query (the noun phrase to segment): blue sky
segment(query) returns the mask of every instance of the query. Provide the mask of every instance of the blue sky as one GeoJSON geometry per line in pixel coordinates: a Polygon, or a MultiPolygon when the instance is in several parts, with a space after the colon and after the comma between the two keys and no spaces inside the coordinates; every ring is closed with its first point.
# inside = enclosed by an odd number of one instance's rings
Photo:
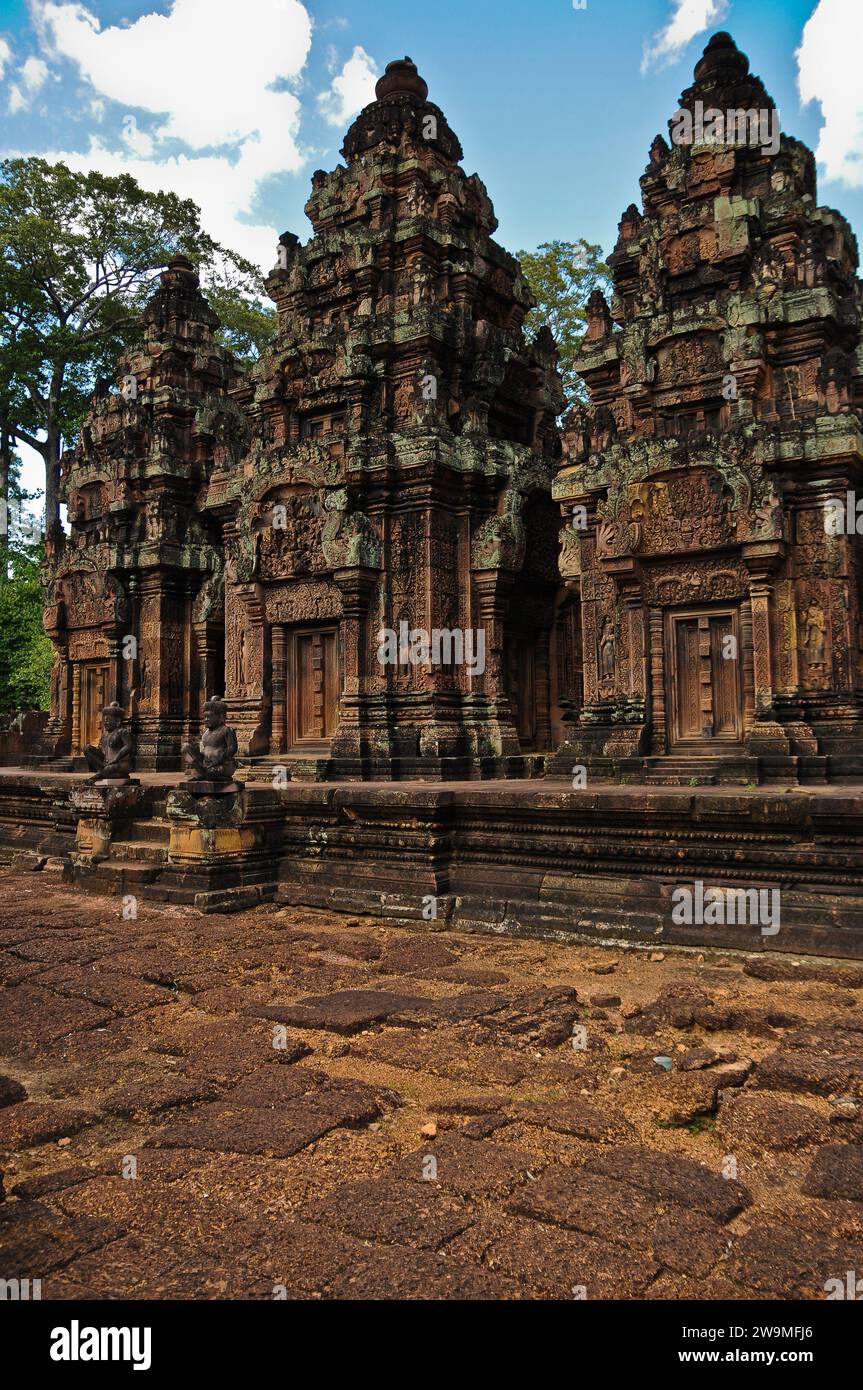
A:
{"type": "Polygon", "coordinates": [[[863,42],[863,0],[588,0],[584,8],[559,0],[289,0],[0,0],[0,155],[37,153],[112,172],[129,169],[144,185],[170,187],[198,201],[210,234],[268,267],[278,233],[289,229],[305,240],[311,231],[303,210],[313,169],[334,167],[346,125],[367,99],[387,60],[410,54],[463,143],[466,169],[483,177],[499,217],[498,239],[512,251],[554,238],[585,237],[611,250],[622,210],[639,196],[639,181],[653,136],[665,127],[711,32],[729,29],[779,105],[783,129],[807,142],[819,155],[819,201],[840,208],[858,233],[863,229],[863,85],[858,74],[863,42]]]}

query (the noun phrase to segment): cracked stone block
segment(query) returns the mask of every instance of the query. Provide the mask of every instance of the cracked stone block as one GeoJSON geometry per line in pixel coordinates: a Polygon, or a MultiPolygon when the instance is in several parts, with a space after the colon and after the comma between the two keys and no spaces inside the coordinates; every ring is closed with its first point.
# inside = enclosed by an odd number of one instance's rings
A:
{"type": "Polygon", "coordinates": [[[356,1238],[431,1250],[438,1249],[470,1225],[474,1219],[463,1203],[442,1193],[435,1184],[383,1179],[343,1184],[327,1197],[306,1203],[298,1212],[302,1219],[324,1223],[356,1238]]]}
{"type": "Polygon", "coordinates": [[[0,1152],[33,1147],[71,1136],[98,1122],[99,1116],[92,1111],[73,1108],[50,1102],[26,1101],[10,1106],[0,1111],[0,1152]]]}
{"type": "Polygon", "coordinates": [[[816,1197],[848,1199],[852,1201],[863,1202],[863,1146],[846,1144],[830,1144],[820,1148],[813,1160],[802,1189],[805,1194],[816,1197]]]}
{"type": "Polygon", "coordinates": [[[439,1184],[443,1191],[464,1195],[476,1194],[505,1193],[526,1179],[528,1174],[539,1172],[544,1165],[543,1161],[528,1153],[503,1144],[465,1139],[457,1135],[445,1134],[403,1158],[396,1167],[395,1174],[420,1182],[430,1181],[439,1184]],[[431,1156],[436,1161],[432,1167],[428,1161],[431,1156]]]}
{"type": "Polygon", "coordinates": [[[615,1106],[596,1104],[578,1096],[563,1102],[520,1102],[517,1107],[518,1118],[525,1123],[598,1143],[608,1143],[619,1142],[635,1135],[633,1127],[625,1117],[621,1115],[615,1106]]]}
{"type": "Polygon", "coordinates": [[[811,1107],[769,1095],[746,1093],[727,1098],[719,1109],[718,1130],[731,1149],[738,1147],[760,1153],[773,1151],[784,1152],[803,1147],[824,1136],[827,1120],[811,1107]]]}
{"type": "Polygon", "coordinates": [[[590,1157],[584,1166],[587,1170],[623,1182],[656,1198],[673,1201],[684,1207],[698,1209],[721,1223],[727,1223],[752,1203],[751,1193],[736,1180],[727,1180],[693,1160],[643,1148],[626,1147],[613,1151],[602,1151],[590,1157]]]}
{"type": "Polygon", "coordinates": [[[348,1034],[357,1032],[400,1011],[412,1008],[418,1001],[407,996],[384,991],[364,990],[347,990],[328,995],[308,996],[292,1004],[265,1006],[249,1006],[245,1011],[253,1016],[267,1018],[300,1028],[317,1029],[348,1034]]]}

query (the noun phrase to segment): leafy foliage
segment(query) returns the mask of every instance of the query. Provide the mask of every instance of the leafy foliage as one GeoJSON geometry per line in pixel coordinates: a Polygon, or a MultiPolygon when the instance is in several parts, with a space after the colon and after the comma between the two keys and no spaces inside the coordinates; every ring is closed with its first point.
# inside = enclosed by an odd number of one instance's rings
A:
{"type": "Polygon", "coordinates": [[[24,505],[34,497],[23,491],[19,485],[17,460],[13,459],[9,468],[7,486],[8,525],[0,536],[0,714],[26,709],[48,709],[52,648],[42,626],[43,594],[40,578],[40,567],[43,557],[43,542],[24,505]]]}
{"type": "Polygon", "coordinates": [[[572,364],[578,357],[587,322],[586,302],[597,287],[609,296],[611,291],[609,268],[601,258],[601,247],[580,239],[574,242],[556,240],[543,243],[533,252],[521,251],[517,254],[525,276],[537,302],[525,320],[526,330],[536,332],[544,323],[550,327],[558,347],[560,372],[568,399],[585,399],[586,391],[572,364]]]}
{"type": "Polygon", "coordinates": [[[198,267],[205,293],[212,288],[214,307],[223,321],[222,340],[244,358],[254,357],[271,333],[275,316],[262,304],[263,283],[259,271],[247,260],[220,246],[201,229],[198,206],[171,193],[144,191],[130,175],[107,176],[95,171],[81,174],[32,156],[0,163],[0,427],[42,454],[46,467],[46,519],[50,527],[58,516],[58,463],[62,441],[70,445],[79,430],[96,378],[112,376],[116,359],[140,337],[140,313],[151,294],[157,274],[175,254],[186,254],[198,267]]]}

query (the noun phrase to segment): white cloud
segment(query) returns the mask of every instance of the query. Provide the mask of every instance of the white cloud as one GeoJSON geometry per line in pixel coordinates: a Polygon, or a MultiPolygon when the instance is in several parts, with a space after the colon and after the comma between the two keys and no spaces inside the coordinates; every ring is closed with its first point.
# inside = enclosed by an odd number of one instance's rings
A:
{"type": "Polygon", "coordinates": [[[4,38],[0,37],[0,79],[2,79],[5,68],[11,59],[12,53],[9,43],[4,38]]]}
{"type": "Polygon", "coordinates": [[[93,168],[111,177],[130,172],[143,188],[153,192],[163,190],[194,201],[202,210],[202,224],[207,233],[228,248],[237,251],[266,271],[275,264],[278,232],[271,226],[244,220],[255,194],[258,178],[251,165],[241,159],[235,163],[223,156],[190,156],[183,154],[162,159],[130,158],[126,149],[111,149],[101,138],[93,136],[87,152],[48,151],[41,156],[49,162],[63,162],[73,170],[84,172],[93,168]]]}
{"type": "Polygon", "coordinates": [[[107,173],[131,172],[144,188],[169,190],[193,199],[201,207],[203,225],[212,236],[267,269],[275,262],[276,229],[243,221],[263,180],[274,174],[299,171],[305,161],[297,143],[301,103],[291,90],[273,90],[276,84],[296,82],[304,69],[311,44],[312,20],[301,0],[174,0],[167,14],[148,13],[126,27],[101,26],[97,17],[82,3],[32,0],[34,18],[47,53],[73,61],[94,90],[94,103],[113,102],[126,112],[150,113],[147,132],[118,113],[112,139],[109,120],[102,121],[105,133],[93,138],[86,154],[56,150],[43,156],[80,169],[95,168],[107,173]]]}
{"type": "Polygon", "coordinates": [[[344,64],[340,73],[334,77],[330,89],[318,95],[318,104],[327,122],[336,126],[343,126],[365,106],[374,100],[374,89],[378,74],[374,61],[361,46],[356,46],[351,56],[344,64]]]}
{"type": "Polygon", "coordinates": [[[863,7],[858,0],[820,0],[803,30],[800,47],[797,51],[798,85],[802,104],[817,100],[822,107],[823,121],[815,154],[827,177],[851,188],[863,188],[863,86],[860,79],[860,53],[863,46],[863,7]]]}
{"type": "Polygon", "coordinates": [[[43,86],[49,75],[47,64],[41,59],[36,57],[29,57],[20,69],[19,77],[30,94],[35,94],[43,86]]]}
{"type": "MultiPolygon", "coordinates": [[[[28,108],[32,100],[47,80],[49,73],[49,69],[44,61],[36,57],[29,57],[19,69],[17,82],[10,85],[9,90],[8,109],[11,115],[28,108]]],[[[3,57],[2,49],[0,49],[0,75],[2,75],[3,57]]],[[[7,49],[6,57],[8,58],[8,47],[4,41],[0,40],[7,49]]]]}
{"type": "Polygon", "coordinates": [[[642,74],[654,66],[664,67],[677,60],[691,40],[723,18],[728,9],[729,0],[672,0],[672,11],[662,29],[655,34],[652,41],[645,45],[641,66],[642,74]]]}

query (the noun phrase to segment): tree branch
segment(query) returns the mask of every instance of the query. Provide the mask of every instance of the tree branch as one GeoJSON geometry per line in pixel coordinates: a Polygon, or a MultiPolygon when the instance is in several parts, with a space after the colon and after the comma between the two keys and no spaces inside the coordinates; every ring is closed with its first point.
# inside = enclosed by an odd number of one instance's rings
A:
{"type": "Polygon", "coordinates": [[[0,429],[15,438],[31,447],[44,458],[45,441],[41,441],[24,429],[15,425],[3,417],[0,417],[0,429]]]}

